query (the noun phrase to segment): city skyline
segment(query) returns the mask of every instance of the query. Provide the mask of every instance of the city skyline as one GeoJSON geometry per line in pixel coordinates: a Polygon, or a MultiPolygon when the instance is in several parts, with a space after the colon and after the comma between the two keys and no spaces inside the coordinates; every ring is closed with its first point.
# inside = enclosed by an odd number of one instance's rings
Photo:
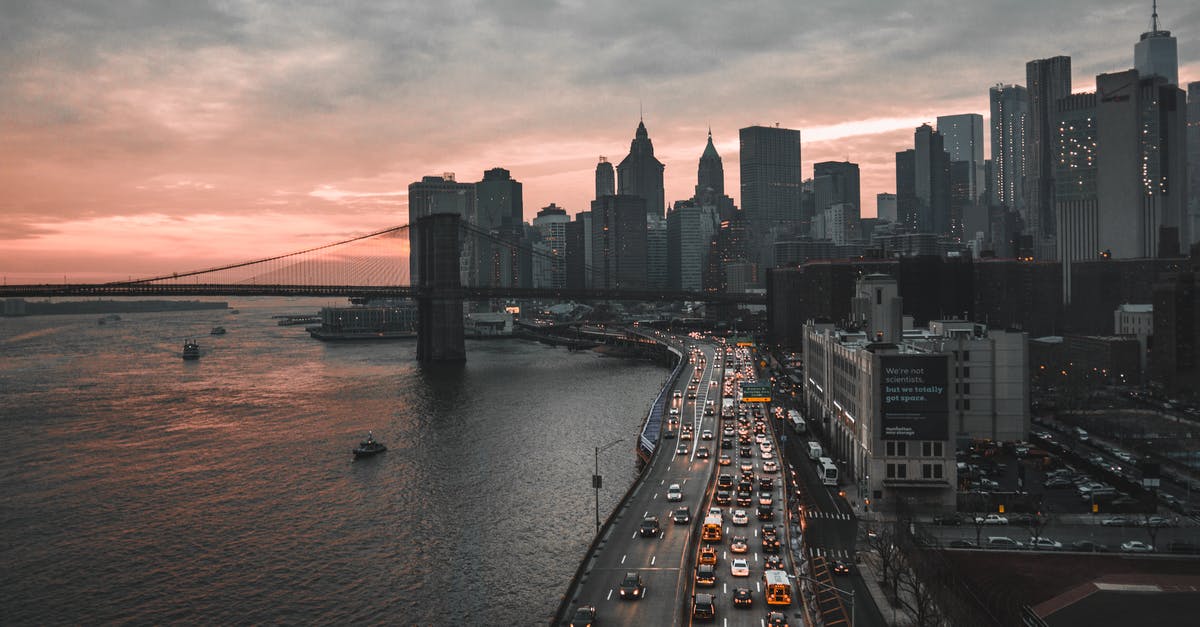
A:
{"type": "MultiPolygon", "coordinates": [[[[372,5],[335,12],[314,4],[290,10],[247,4],[219,10],[205,6],[61,8],[50,2],[0,9],[5,80],[0,88],[5,228],[0,230],[7,278],[89,271],[109,276],[176,270],[285,251],[406,222],[408,184],[452,170],[460,182],[478,181],[489,168],[506,168],[525,188],[524,219],[553,202],[573,215],[590,207],[597,155],[619,163],[640,116],[665,165],[666,205],[693,196],[696,167],[711,124],[716,149],[730,165],[738,159],[738,128],[775,125],[801,130],[803,179],[811,177],[814,162],[848,160],[861,165],[862,199],[895,190],[894,154],[910,145],[914,128],[939,116],[978,113],[989,123],[988,88],[998,83],[1025,84],[1025,63],[1034,59],[1070,55],[1076,91],[1092,89],[1094,75],[1134,67],[1133,45],[1150,26],[1149,2],[1004,3],[998,6],[947,8],[940,3],[857,3],[841,8],[797,7],[784,3],[759,11],[716,5],[612,8],[534,3],[469,9],[372,5]]],[[[1169,1],[1159,6],[1160,27],[1179,37],[1180,84],[1200,79],[1200,9],[1169,1]]],[[[728,167],[724,184],[740,207],[738,168],[728,167]]],[[[864,201],[863,216],[874,214],[874,202],[864,201]]]]}

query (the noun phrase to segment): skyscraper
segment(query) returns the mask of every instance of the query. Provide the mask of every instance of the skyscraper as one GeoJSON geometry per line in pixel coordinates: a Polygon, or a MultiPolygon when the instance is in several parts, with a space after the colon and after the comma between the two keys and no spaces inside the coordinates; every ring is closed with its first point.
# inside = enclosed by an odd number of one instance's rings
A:
{"type": "Polygon", "coordinates": [[[570,223],[570,219],[565,209],[552,204],[540,210],[533,221],[533,225],[540,234],[542,243],[545,247],[545,252],[550,255],[549,266],[549,276],[543,276],[536,272],[534,274],[534,287],[564,288],[566,284],[566,264],[567,228],[570,223]]]}
{"type": "Polygon", "coordinates": [[[991,117],[991,148],[993,205],[1015,210],[1022,210],[1024,206],[1024,190],[1023,183],[1026,170],[1025,152],[1026,132],[1029,122],[1028,93],[1024,86],[1017,85],[996,85],[989,90],[991,117]]]}
{"type": "Polygon", "coordinates": [[[800,131],[777,127],[753,126],[739,129],[740,149],[741,197],[742,209],[750,228],[760,236],[775,226],[793,227],[801,221],[801,154],[800,131]]]}
{"type": "Polygon", "coordinates": [[[593,262],[591,268],[593,276],[592,287],[606,289],[618,288],[631,289],[642,289],[646,287],[647,261],[647,212],[645,199],[638,196],[622,195],[602,196],[592,202],[592,220],[593,262]]]}
{"type": "Polygon", "coordinates": [[[699,160],[697,175],[697,184],[695,190],[695,198],[703,204],[710,204],[715,205],[715,198],[719,197],[724,195],[724,179],[723,162],[716,150],[712,140],[711,129],[708,134],[707,144],[699,160]]]}
{"type": "Polygon", "coordinates": [[[1026,146],[1026,221],[1034,243],[1034,253],[1037,258],[1053,259],[1055,230],[1054,207],[1054,159],[1055,129],[1053,122],[1057,101],[1071,94],[1071,59],[1065,55],[1030,61],[1026,66],[1029,101],[1030,123],[1026,146]]]}
{"type": "Polygon", "coordinates": [[[889,193],[877,193],[877,219],[882,221],[893,222],[897,222],[897,195],[889,193]]]}
{"type": "MultiPolygon", "coordinates": [[[[421,181],[409,184],[409,225],[416,225],[419,219],[432,214],[449,213],[457,214],[463,222],[475,221],[476,217],[475,205],[476,197],[474,184],[456,182],[454,173],[447,173],[441,176],[424,176],[421,181]]],[[[410,227],[410,276],[413,286],[419,283],[419,271],[417,267],[419,238],[415,236],[414,229],[410,227]]],[[[463,282],[468,283],[473,278],[470,274],[470,263],[462,266],[463,282]]]]}
{"type": "Polygon", "coordinates": [[[653,146],[643,121],[639,121],[634,138],[631,142],[630,152],[617,167],[618,191],[620,195],[637,196],[646,199],[646,212],[659,217],[665,217],[665,196],[663,174],[665,166],[655,158],[653,146]]]}
{"type": "Polygon", "coordinates": [[[1096,118],[1096,93],[1072,94],[1059,100],[1056,107],[1055,186],[1057,252],[1063,274],[1062,287],[1063,303],[1071,303],[1073,270],[1074,262],[1099,258],[1101,250],[1099,239],[1099,199],[1097,194],[1098,152],[1096,118]]]}
{"type": "Polygon", "coordinates": [[[712,205],[700,205],[693,201],[679,201],[667,214],[667,232],[668,288],[697,291],[703,290],[704,271],[718,226],[716,210],[712,205]]]}
{"type": "Polygon", "coordinates": [[[1187,114],[1187,148],[1189,175],[1189,226],[1190,244],[1200,241],[1200,81],[1188,83],[1187,90],[1188,97],[1187,114]]]}
{"type": "Polygon", "coordinates": [[[645,287],[649,289],[661,290],[666,288],[668,283],[668,230],[666,218],[647,213],[646,219],[646,256],[645,287]]]}
{"type": "Polygon", "coordinates": [[[1135,44],[1135,68],[1141,78],[1163,77],[1169,85],[1178,85],[1178,69],[1177,46],[1176,40],[1169,31],[1159,29],[1158,24],[1157,4],[1155,0],[1152,13],[1151,30],[1141,34],[1140,40],[1135,44]]]}
{"type": "Polygon", "coordinates": [[[616,194],[615,172],[612,164],[608,161],[606,157],[601,156],[597,165],[595,175],[595,198],[599,198],[603,196],[616,194]]]}
{"type": "Polygon", "coordinates": [[[483,180],[475,184],[476,198],[475,202],[476,218],[471,222],[506,244],[478,236],[468,237],[464,250],[469,250],[468,263],[470,284],[484,286],[521,286],[521,249],[519,245],[524,236],[523,203],[523,185],[512,178],[509,171],[503,168],[494,168],[484,172],[483,180]]]}
{"type": "Polygon", "coordinates": [[[950,204],[949,156],[945,151],[943,137],[926,123],[914,130],[914,191],[916,199],[917,227],[919,232],[947,235],[951,231],[950,204]]]}
{"type": "Polygon", "coordinates": [[[910,232],[918,231],[917,218],[917,202],[915,186],[915,149],[896,152],[896,223],[903,229],[910,232]]]}
{"type": "Polygon", "coordinates": [[[967,175],[967,197],[971,203],[987,202],[982,198],[985,186],[984,171],[983,119],[981,114],[970,113],[958,115],[942,116],[937,117],[937,130],[944,138],[945,150],[949,153],[951,162],[967,162],[971,165],[965,167],[967,175]]]}
{"type": "Polygon", "coordinates": [[[821,207],[819,202],[815,209],[818,213],[835,205],[844,205],[840,210],[844,221],[844,234],[847,239],[858,239],[859,223],[861,216],[861,198],[859,165],[851,162],[831,162],[814,163],[814,180],[823,177],[828,177],[829,190],[831,198],[825,207],[821,207]]]}

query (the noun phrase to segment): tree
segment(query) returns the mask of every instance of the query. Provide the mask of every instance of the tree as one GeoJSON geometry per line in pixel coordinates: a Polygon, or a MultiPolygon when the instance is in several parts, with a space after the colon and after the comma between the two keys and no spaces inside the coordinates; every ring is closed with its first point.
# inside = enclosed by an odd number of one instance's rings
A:
{"type": "Polygon", "coordinates": [[[1044,530],[1052,523],[1053,519],[1049,513],[1037,512],[1031,520],[1028,526],[1030,538],[1035,548],[1037,548],[1037,542],[1043,535],[1044,530]]]}
{"type": "Polygon", "coordinates": [[[934,585],[917,575],[914,569],[901,569],[898,575],[900,582],[900,589],[905,593],[899,596],[901,605],[907,609],[914,619],[913,627],[939,627],[944,621],[944,616],[937,602],[937,594],[939,587],[934,585]]]}
{"type": "Polygon", "coordinates": [[[890,585],[894,596],[898,587],[897,574],[902,567],[901,560],[901,552],[897,540],[894,526],[890,524],[885,524],[873,535],[868,533],[868,545],[872,550],[881,579],[881,583],[885,586],[890,585]]]}

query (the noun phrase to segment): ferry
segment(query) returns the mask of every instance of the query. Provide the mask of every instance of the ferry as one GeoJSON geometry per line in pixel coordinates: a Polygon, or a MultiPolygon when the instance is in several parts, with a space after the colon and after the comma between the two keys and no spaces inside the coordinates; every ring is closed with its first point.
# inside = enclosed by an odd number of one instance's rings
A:
{"type": "Polygon", "coordinates": [[[198,344],[193,340],[186,340],[183,347],[182,356],[183,360],[197,360],[200,356],[200,349],[198,344]]]}

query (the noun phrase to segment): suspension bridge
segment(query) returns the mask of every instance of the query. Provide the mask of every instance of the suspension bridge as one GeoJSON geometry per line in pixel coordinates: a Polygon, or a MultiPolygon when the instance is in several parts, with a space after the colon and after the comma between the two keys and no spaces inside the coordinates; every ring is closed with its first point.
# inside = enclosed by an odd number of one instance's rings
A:
{"type": "MultiPolygon", "coordinates": [[[[562,257],[466,223],[455,214],[436,214],[419,219],[415,225],[402,225],[295,252],[212,267],[116,282],[12,285],[0,286],[0,298],[26,297],[255,296],[297,296],[369,298],[412,298],[418,302],[418,359],[424,361],[456,361],[465,358],[461,307],[465,300],[514,299],[669,302],[674,301],[761,304],[767,302],[764,295],[652,289],[640,284],[625,285],[605,279],[603,287],[558,286],[554,287],[523,287],[524,264],[564,264],[562,257]]],[[[596,277],[594,268],[583,266],[583,274],[596,277]]]]}

